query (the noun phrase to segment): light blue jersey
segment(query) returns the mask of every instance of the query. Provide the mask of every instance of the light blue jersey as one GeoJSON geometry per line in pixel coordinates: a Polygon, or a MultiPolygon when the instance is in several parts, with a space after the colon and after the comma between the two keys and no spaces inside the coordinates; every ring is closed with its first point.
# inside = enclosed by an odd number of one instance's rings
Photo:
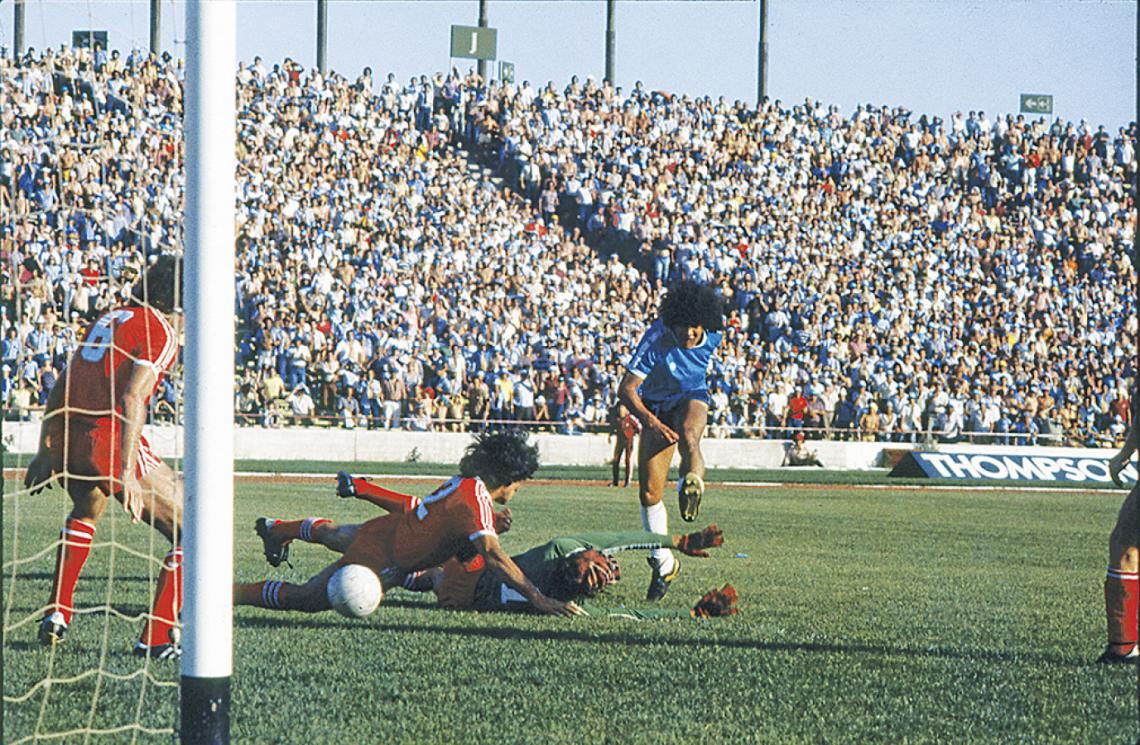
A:
{"type": "Polygon", "coordinates": [[[707,371],[714,351],[723,338],[723,332],[711,332],[706,330],[703,341],[696,348],[686,349],[681,346],[672,331],[659,319],[653,323],[643,336],[627,365],[629,372],[643,379],[638,391],[640,397],[652,408],[665,412],[684,399],[690,398],[707,401],[707,371]]]}

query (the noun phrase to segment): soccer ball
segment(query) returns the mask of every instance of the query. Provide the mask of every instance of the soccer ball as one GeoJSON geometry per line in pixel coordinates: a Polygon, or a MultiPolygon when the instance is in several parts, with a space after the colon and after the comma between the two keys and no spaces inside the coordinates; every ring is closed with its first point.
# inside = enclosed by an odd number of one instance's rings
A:
{"type": "Polygon", "coordinates": [[[378,576],[368,567],[357,564],[349,564],[336,571],[327,583],[327,596],[332,608],[342,615],[351,618],[363,618],[374,612],[382,600],[383,588],[378,576]]]}

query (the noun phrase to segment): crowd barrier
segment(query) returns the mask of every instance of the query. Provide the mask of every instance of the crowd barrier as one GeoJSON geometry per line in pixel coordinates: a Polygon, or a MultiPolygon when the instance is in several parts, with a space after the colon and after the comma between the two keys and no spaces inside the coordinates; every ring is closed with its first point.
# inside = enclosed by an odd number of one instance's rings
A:
{"type": "MultiPolygon", "coordinates": [[[[235,458],[239,460],[357,462],[402,462],[457,463],[472,436],[465,433],[389,431],[385,430],[235,427],[235,458]]],[[[922,444],[820,440],[808,442],[826,469],[869,469],[895,466],[908,452],[926,450],[922,444]]],[[[709,468],[769,469],[783,466],[788,440],[734,439],[705,438],[702,448],[709,468]]],[[[533,436],[539,447],[541,460],[545,465],[605,466],[612,457],[613,443],[601,434],[564,435],[539,432],[533,436]]],[[[1094,449],[938,444],[936,452],[1062,458],[1105,459],[1117,452],[1111,449],[1094,449]]],[[[30,457],[37,448],[39,422],[4,422],[4,450],[30,457]]],[[[148,426],[144,431],[155,452],[164,457],[175,457],[182,453],[181,428],[166,426],[148,426]]]]}

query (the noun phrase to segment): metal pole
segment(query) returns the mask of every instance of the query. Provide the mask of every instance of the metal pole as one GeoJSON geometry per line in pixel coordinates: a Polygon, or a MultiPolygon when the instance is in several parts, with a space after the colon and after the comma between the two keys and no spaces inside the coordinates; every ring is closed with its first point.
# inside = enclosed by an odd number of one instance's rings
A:
{"type": "Polygon", "coordinates": [[[161,52],[161,0],[150,0],[150,53],[157,58],[161,52]]]}
{"type": "MultiPolygon", "coordinates": [[[[1134,6],[1136,14],[1135,22],[1136,30],[1134,69],[1136,73],[1135,90],[1135,116],[1133,124],[1133,145],[1135,154],[1140,146],[1140,6],[1134,6]]],[[[1140,393],[1140,351],[1139,349],[1133,372],[1134,381],[1132,394],[1133,414],[1132,428],[1140,427],[1140,423],[1135,415],[1137,410],[1136,398],[1140,393]]],[[[1140,169],[1134,169],[1133,198],[1133,208],[1140,214],[1140,169]]],[[[1140,275],[1140,230],[1134,232],[1133,255],[1132,259],[1135,271],[1140,275]]],[[[1140,665],[1137,665],[1137,736],[1136,745],[1140,745],[1140,665]]],[[[1139,523],[1132,544],[1140,547],[1140,525],[1139,523]]],[[[1136,287],[1138,303],[1135,307],[1140,307],[1140,287],[1136,287]]],[[[1140,462],[1137,463],[1138,483],[1140,485],[1140,462]]],[[[1134,338],[1134,343],[1140,340],[1134,338]]]]}
{"type": "MultiPolygon", "coordinates": [[[[479,8],[478,27],[483,28],[488,27],[487,7],[488,0],[479,0],[479,8]]],[[[487,61],[481,58],[478,62],[478,73],[481,79],[486,83],[487,79],[486,71],[487,61]]]]}
{"type": "Polygon", "coordinates": [[[614,69],[615,65],[615,46],[616,40],[615,17],[615,10],[616,0],[607,0],[606,19],[605,72],[605,79],[612,87],[616,86],[614,69]]]}
{"type": "Polygon", "coordinates": [[[232,674],[233,488],[233,318],[235,263],[234,236],[236,3],[213,0],[188,0],[185,129],[186,155],[185,249],[184,256],[186,341],[184,350],[185,390],[185,565],[184,650],[181,673],[181,740],[182,744],[228,743],[230,730],[230,683],[232,674]]]}
{"type": "Polygon", "coordinates": [[[14,5],[14,33],[13,60],[19,59],[22,55],[24,50],[25,13],[24,0],[15,0],[14,5]]]}
{"type": "Polygon", "coordinates": [[[317,0],[317,67],[321,74],[325,75],[327,71],[327,0],[317,0]]]}
{"type": "Polygon", "coordinates": [[[767,58],[768,54],[766,29],[767,23],[767,0],[758,0],[759,4],[758,61],[757,100],[757,106],[759,109],[767,95],[767,58]]]}

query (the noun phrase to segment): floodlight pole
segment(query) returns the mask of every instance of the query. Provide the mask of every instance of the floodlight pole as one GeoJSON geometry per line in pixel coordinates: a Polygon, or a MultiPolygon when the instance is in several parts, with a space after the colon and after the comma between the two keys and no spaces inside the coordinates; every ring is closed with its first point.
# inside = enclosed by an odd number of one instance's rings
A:
{"type": "Polygon", "coordinates": [[[757,108],[759,109],[767,95],[767,60],[768,54],[766,29],[767,25],[767,0],[758,0],[759,7],[758,34],[758,67],[757,90],[757,108]]]}
{"type": "Polygon", "coordinates": [[[607,0],[606,17],[605,67],[605,80],[609,83],[611,87],[616,87],[615,74],[615,51],[616,43],[615,10],[616,0],[607,0]]]}
{"type": "Polygon", "coordinates": [[[327,0],[317,0],[317,57],[316,62],[317,68],[322,75],[327,74],[327,0]]]}
{"type": "Polygon", "coordinates": [[[185,125],[186,161],[185,251],[184,255],[186,343],[184,352],[185,388],[185,494],[184,647],[181,676],[181,743],[199,745],[229,742],[232,659],[233,414],[234,262],[236,3],[213,0],[187,0],[187,57],[185,125]]]}
{"type": "Polygon", "coordinates": [[[22,55],[24,50],[25,14],[24,0],[14,0],[14,12],[13,59],[14,61],[19,59],[22,55]]]}
{"type": "MultiPolygon", "coordinates": [[[[488,0],[479,0],[479,7],[478,26],[481,28],[488,28],[488,19],[487,6],[488,0]]],[[[486,72],[487,64],[486,59],[478,59],[478,74],[486,86],[487,80],[486,72]]]]}
{"type": "MultiPolygon", "coordinates": [[[[1140,147],[1140,8],[1133,7],[1137,16],[1134,21],[1137,26],[1137,41],[1135,41],[1133,66],[1137,72],[1137,83],[1135,83],[1135,106],[1137,110],[1132,121],[1132,149],[1134,154],[1140,147]]],[[[1132,234],[1132,268],[1140,274],[1140,229],[1132,234]]],[[[1132,209],[1140,213],[1140,172],[1133,169],[1132,194],[1132,209]]],[[[1133,369],[1132,398],[1133,404],[1140,393],[1140,381],[1137,377],[1140,373],[1140,350],[1138,350],[1133,369]]],[[[1140,665],[1137,665],[1137,745],[1140,745],[1140,665]]],[[[1137,531],[1132,540],[1132,546],[1140,546],[1140,525],[1137,525],[1137,531]]],[[[1140,461],[1137,465],[1137,484],[1133,485],[1133,489],[1140,489],[1140,461]]],[[[1140,427],[1140,422],[1132,418],[1132,427],[1140,427]]],[[[1140,342],[1140,338],[1133,338],[1132,343],[1140,342]]]]}
{"type": "Polygon", "coordinates": [[[161,52],[161,0],[150,0],[150,53],[157,58],[161,52]]]}

